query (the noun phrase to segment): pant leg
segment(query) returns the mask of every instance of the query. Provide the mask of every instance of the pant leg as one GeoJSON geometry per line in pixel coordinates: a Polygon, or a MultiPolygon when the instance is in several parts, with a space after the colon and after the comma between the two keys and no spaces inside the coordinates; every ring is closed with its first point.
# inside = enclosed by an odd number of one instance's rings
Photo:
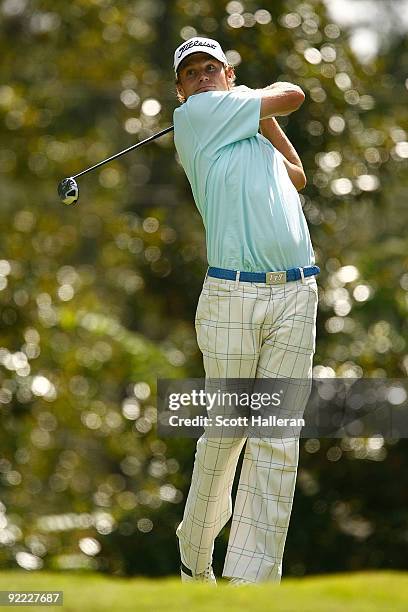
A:
{"type": "MultiPolygon", "coordinates": [[[[198,345],[203,354],[203,362],[207,379],[254,378],[259,356],[261,330],[268,303],[268,296],[259,300],[256,288],[250,288],[247,284],[241,283],[237,286],[232,282],[206,280],[199,300],[196,317],[196,326],[198,345]]],[[[232,515],[232,503],[231,494],[237,463],[242,449],[246,441],[246,437],[211,437],[206,431],[197,443],[192,479],[182,521],[176,531],[178,537],[182,562],[195,572],[202,572],[211,560],[215,538],[232,515]]]]}
{"type": "Polygon", "coordinates": [[[233,518],[223,572],[223,576],[244,578],[253,582],[271,581],[280,582],[282,571],[282,561],[295,486],[298,458],[298,440],[262,438],[248,438],[234,508],[233,518]]]}
{"type": "MultiPolygon", "coordinates": [[[[247,441],[243,464],[238,487],[223,576],[244,578],[254,582],[268,581],[279,582],[281,578],[283,553],[290,519],[296,480],[299,451],[298,437],[270,438],[250,437],[247,441]]],[[[313,354],[315,349],[315,324],[317,305],[317,289],[315,281],[308,280],[305,284],[298,282],[271,289],[271,301],[263,332],[263,341],[257,371],[257,377],[294,379],[296,404],[294,412],[301,417],[310,392],[313,354]]]]}
{"type": "Polygon", "coordinates": [[[197,442],[196,451],[191,483],[184,511],[183,519],[176,531],[178,537],[182,562],[193,571],[199,573],[203,572],[212,558],[214,543],[215,539],[232,514],[232,504],[231,493],[237,464],[245,439],[224,438],[208,438],[204,433],[197,442]]]}

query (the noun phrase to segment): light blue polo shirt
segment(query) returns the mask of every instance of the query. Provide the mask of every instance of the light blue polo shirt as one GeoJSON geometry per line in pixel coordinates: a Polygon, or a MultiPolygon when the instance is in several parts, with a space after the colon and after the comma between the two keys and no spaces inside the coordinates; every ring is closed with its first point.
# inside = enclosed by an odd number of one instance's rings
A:
{"type": "Polygon", "coordinates": [[[264,137],[258,133],[262,92],[242,86],[228,91],[210,91],[190,96],[187,101],[174,111],[174,133],[176,150],[191,186],[196,205],[203,219],[206,232],[207,256],[209,265],[228,269],[246,271],[275,271],[315,264],[314,254],[307,225],[298,194],[289,177],[280,152],[264,137]]]}

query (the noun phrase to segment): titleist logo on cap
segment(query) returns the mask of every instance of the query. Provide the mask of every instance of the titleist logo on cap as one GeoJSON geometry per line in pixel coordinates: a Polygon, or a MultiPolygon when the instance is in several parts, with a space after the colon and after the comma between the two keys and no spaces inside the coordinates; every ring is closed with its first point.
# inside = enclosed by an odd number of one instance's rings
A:
{"type": "Polygon", "coordinates": [[[189,41],[179,49],[178,56],[179,59],[183,53],[187,50],[195,46],[205,47],[209,47],[215,50],[216,46],[216,45],[211,43],[198,40],[193,40],[189,41]]]}
{"type": "Polygon", "coordinates": [[[175,51],[174,56],[174,67],[176,74],[178,67],[184,60],[187,56],[200,52],[212,56],[225,65],[228,65],[228,61],[220,45],[216,40],[198,36],[195,36],[182,43],[175,51]]]}

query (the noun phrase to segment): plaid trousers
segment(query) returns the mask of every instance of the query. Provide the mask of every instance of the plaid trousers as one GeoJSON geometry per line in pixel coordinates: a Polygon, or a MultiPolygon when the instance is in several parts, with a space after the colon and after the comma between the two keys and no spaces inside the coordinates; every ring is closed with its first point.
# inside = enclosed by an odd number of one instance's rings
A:
{"type": "MultiPolygon", "coordinates": [[[[206,430],[197,442],[192,478],[182,521],[176,529],[182,562],[194,572],[202,573],[212,559],[215,538],[232,516],[232,522],[222,576],[242,578],[252,582],[279,582],[281,578],[283,553],[290,519],[297,473],[299,450],[298,437],[267,438],[259,437],[211,437],[206,430]],[[231,493],[238,460],[245,443],[246,445],[233,513],[231,493]]],[[[247,378],[311,379],[313,354],[315,349],[315,333],[318,295],[316,280],[312,277],[279,285],[230,281],[206,277],[199,300],[195,320],[198,344],[203,356],[204,367],[207,379],[247,378]]]]}

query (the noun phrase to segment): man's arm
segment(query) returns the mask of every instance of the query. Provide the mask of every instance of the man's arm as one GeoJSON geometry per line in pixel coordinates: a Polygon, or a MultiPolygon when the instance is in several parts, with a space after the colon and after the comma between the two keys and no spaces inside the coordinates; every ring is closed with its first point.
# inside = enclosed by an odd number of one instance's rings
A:
{"type": "Polygon", "coordinates": [[[299,86],[285,82],[276,82],[261,90],[262,92],[261,108],[260,113],[260,120],[265,119],[270,117],[287,115],[293,112],[299,108],[305,99],[305,95],[299,86]]]}
{"type": "Polygon", "coordinates": [[[284,162],[290,179],[298,192],[305,187],[307,182],[302,163],[295,149],[279,125],[276,119],[272,118],[268,118],[260,121],[261,134],[268,139],[278,151],[282,153],[284,162]]]}

